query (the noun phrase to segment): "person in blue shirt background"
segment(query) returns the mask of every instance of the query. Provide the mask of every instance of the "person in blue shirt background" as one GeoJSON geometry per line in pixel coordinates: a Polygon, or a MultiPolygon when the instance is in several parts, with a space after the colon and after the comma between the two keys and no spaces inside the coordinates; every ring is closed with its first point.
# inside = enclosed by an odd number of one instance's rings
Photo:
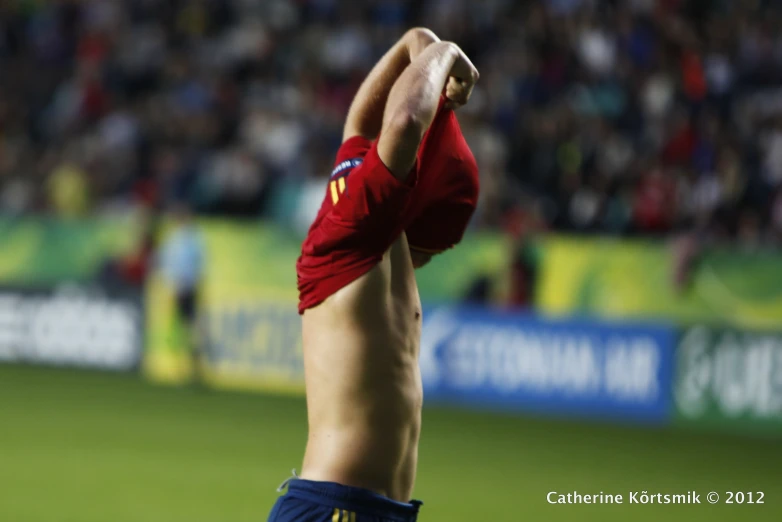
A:
{"type": "Polygon", "coordinates": [[[204,272],[205,249],[202,237],[189,208],[186,204],[177,204],[172,211],[173,229],[166,237],[160,249],[159,260],[161,273],[174,290],[176,299],[176,315],[184,345],[192,355],[194,377],[199,380],[203,373],[203,338],[199,322],[199,292],[204,272]]]}

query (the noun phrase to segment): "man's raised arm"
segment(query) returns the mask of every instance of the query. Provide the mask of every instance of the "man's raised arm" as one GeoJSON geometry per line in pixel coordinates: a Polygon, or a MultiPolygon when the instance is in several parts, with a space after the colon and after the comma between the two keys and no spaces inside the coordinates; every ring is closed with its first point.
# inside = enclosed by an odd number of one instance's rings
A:
{"type": "Polygon", "coordinates": [[[472,89],[479,76],[478,71],[458,46],[449,42],[439,42],[430,45],[407,67],[391,89],[385,108],[381,133],[377,146],[378,156],[395,177],[404,180],[414,165],[421,140],[435,117],[441,95],[448,81],[447,98],[456,106],[466,103],[472,89]]]}
{"type": "Polygon", "coordinates": [[[394,84],[406,68],[413,61],[431,44],[441,41],[431,30],[420,28],[415,28],[408,31],[381,59],[372,69],[360,87],[350,107],[343,133],[343,141],[355,136],[361,136],[371,140],[376,138],[381,130],[386,103],[390,92],[394,84]]]}

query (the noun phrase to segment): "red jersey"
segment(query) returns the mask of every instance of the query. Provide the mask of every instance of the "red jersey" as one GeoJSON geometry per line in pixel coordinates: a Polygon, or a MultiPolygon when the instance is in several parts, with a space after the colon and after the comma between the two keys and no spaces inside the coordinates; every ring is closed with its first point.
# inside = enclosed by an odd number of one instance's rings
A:
{"type": "Polygon", "coordinates": [[[438,253],[453,246],[460,241],[477,203],[478,189],[478,175],[476,162],[463,136],[453,111],[443,108],[442,101],[437,115],[422,141],[415,165],[404,182],[394,177],[378,156],[377,143],[358,136],[346,140],[339,149],[320,211],[310,228],[297,263],[300,313],[318,304],[374,267],[402,232],[406,232],[410,247],[429,253],[438,253]]]}

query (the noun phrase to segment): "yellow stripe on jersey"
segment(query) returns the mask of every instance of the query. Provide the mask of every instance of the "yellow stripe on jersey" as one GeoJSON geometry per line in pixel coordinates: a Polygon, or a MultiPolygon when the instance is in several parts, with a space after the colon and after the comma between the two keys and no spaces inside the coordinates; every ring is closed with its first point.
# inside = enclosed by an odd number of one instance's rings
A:
{"type": "Polygon", "coordinates": [[[334,508],[334,510],[332,518],[332,522],[340,522],[340,511],[338,508],[334,508]]]}
{"type": "Polygon", "coordinates": [[[337,183],[336,181],[332,181],[331,183],[330,181],[330,190],[333,204],[337,203],[339,199],[339,194],[337,188],[337,183]]]}
{"type": "Polygon", "coordinates": [[[344,193],[346,188],[346,186],[345,177],[340,177],[338,180],[339,193],[344,193]]]}

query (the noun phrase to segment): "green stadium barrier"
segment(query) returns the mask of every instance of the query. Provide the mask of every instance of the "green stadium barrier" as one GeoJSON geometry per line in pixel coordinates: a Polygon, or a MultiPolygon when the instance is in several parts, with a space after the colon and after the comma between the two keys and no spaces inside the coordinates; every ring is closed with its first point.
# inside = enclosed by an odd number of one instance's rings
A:
{"type": "MultiPolygon", "coordinates": [[[[695,264],[689,284],[678,290],[674,284],[674,254],[666,244],[654,242],[548,236],[536,242],[538,277],[535,296],[536,308],[548,316],[588,315],[611,319],[648,318],[668,320],[680,324],[729,324],[742,328],[775,328],[782,316],[782,254],[769,252],[706,251],[695,264]]],[[[130,216],[95,220],[12,219],[0,217],[0,282],[37,285],[93,279],[104,261],[132,250],[140,235],[140,221],[130,216]]],[[[249,283],[255,296],[291,302],[296,300],[294,263],[298,255],[301,237],[273,224],[242,224],[227,221],[204,220],[200,222],[207,237],[211,263],[222,284],[241,288],[249,283]]],[[[418,281],[422,298],[426,303],[459,302],[469,291],[471,286],[482,277],[489,279],[494,301],[502,301],[508,288],[512,243],[498,234],[470,234],[458,248],[438,256],[432,264],[419,271],[418,281]]]]}
{"type": "Polygon", "coordinates": [[[42,218],[30,218],[20,219],[0,218],[0,281],[17,285],[41,285],[58,283],[64,281],[82,281],[92,279],[107,259],[130,251],[136,245],[140,230],[138,221],[130,217],[95,220],[77,220],[65,221],[42,218]]]}
{"type": "Polygon", "coordinates": [[[780,328],[782,315],[782,254],[775,252],[706,251],[697,258],[687,283],[680,288],[674,283],[675,261],[674,249],[664,243],[605,239],[583,239],[549,236],[541,244],[542,260],[536,295],[537,309],[545,314],[560,316],[579,315],[613,319],[642,318],[671,321],[677,324],[728,324],[741,328],[780,328]]]}

